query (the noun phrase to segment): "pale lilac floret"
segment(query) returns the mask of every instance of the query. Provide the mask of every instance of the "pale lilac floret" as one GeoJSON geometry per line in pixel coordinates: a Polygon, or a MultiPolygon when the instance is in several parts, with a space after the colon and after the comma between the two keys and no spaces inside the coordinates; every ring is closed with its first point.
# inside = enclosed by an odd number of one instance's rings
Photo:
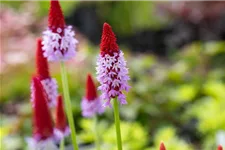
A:
{"type": "Polygon", "coordinates": [[[28,150],[59,150],[53,138],[49,138],[44,140],[41,140],[39,141],[34,138],[26,138],[26,142],[28,143],[28,150]]]}
{"type": "Polygon", "coordinates": [[[70,59],[75,56],[76,52],[76,45],[78,42],[74,37],[75,33],[72,29],[72,27],[70,26],[63,28],[64,33],[62,37],[61,35],[62,29],[60,28],[57,29],[57,33],[53,32],[52,31],[51,29],[47,29],[47,30],[43,32],[43,40],[42,42],[43,46],[42,48],[44,52],[43,54],[47,59],[49,61],[66,61],[70,59]]]}
{"type": "Polygon", "coordinates": [[[130,87],[128,84],[128,80],[130,80],[129,76],[128,75],[128,70],[126,67],[126,62],[123,55],[124,55],[122,51],[119,51],[119,53],[114,53],[113,57],[107,54],[103,56],[100,54],[97,61],[97,68],[96,66],[97,74],[97,79],[100,83],[101,85],[97,89],[102,91],[102,95],[99,97],[107,102],[103,105],[106,106],[111,106],[110,103],[110,99],[115,97],[118,96],[118,99],[121,104],[127,104],[125,96],[122,92],[123,90],[128,91],[130,87]]]}
{"type": "Polygon", "coordinates": [[[102,101],[98,98],[95,99],[90,101],[91,100],[88,100],[84,97],[82,100],[81,105],[82,111],[82,115],[85,117],[92,117],[97,114],[102,114],[104,112],[104,108],[102,106],[102,101]]]}
{"type": "MultiPolygon", "coordinates": [[[[53,78],[46,78],[48,79],[41,80],[41,83],[45,91],[47,98],[48,101],[47,102],[49,107],[53,107],[56,106],[56,102],[58,94],[58,88],[57,81],[53,78]]],[[[31,83],[31,102],[35,101],[34,100],[34,90],[33,83],[31,83]]]]}
{"type": "Polygon", "coordinates": [[[48,99],[48,105],[49,107],[53,107],[56,106],[56,102],[58,94],[58,88],[57,81],[53,78],[46,78],[48,79],[41,80],[42,85],[47,95],[48,99]]]}
{"type": "Polygon", "coordinates": [[[67,126],[64,131],[62,131],[56,128],[54,128],[54,138],[57,143],[62,139],[65,137],[69,136],[69,135],[71,132],[69,126],[67,126]]]}

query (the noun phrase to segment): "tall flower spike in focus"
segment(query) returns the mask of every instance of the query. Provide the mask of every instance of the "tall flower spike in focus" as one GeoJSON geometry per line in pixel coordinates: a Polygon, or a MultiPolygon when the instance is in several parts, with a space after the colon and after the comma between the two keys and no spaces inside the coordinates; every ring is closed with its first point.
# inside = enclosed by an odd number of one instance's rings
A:
{"type": "Polygon", "coordinates": [[[61,140],[63,138],[69,135],[70,133],[70,129],[67,123],[67,120],[66,115],[64,109],[63,103],[63,99],[61,95],[59,95],[57,99],[56,114],[56,120],[54,132],[57,142],[61,140]]]}
{"type": "Polygon", "coordinates": [[[36,77],[35,76],[32,80],[33,88],[31,92],[34,94],[34,98],[33,117],[33,137],[27,139],[29,150],[40,150],[38,149],[47,150],[57,150],[57,148],[55,144],[54,143],[53,128],[53,124],[51,116],[49,109],[47,105],[45,92],[41,83],[40,79],[36,77]]]}
{"type": "Polygon", "coordinates": [[[75,56],[76,51],[75,51],[78,41],[74,38],[75,32],[73,31],[71,26],[66,26],[62,10],[61,9],[60,4],[58,0],[51,0],[50,5],[48,23],[48,29],[44,32],[43,33],[43,45],[44,55],[48,60],[49,61],[65,61],[75,56]]]}
{"type": "Polygon", "coordinates": [[[130,87],[128,84],[128,80],[130,79],[128,75],[128,70],[126,67],[126,62],[124,59],[123,53],[119,48],[116,42],[116,38],[114,34],[110,25],[106,23],[104,23],[103,28],[100,47],[100,54],[98,58],[96,71],[97,69],[97,79],[100,83],[101,85],[97,88],[102,91],[101,99],[106,100],[106,102],[103,106],[111,106],[110,103],[110,99],[118,96],[118,100],[119,100],[121,104],[127,104],[127,102],[125,98],[125,96],[122,92],[123,90],[128,91],[130,87]]]}
{"type": "Polygon", "coordinates": [[[86,84],[86,93],[85,97],[83,97],[81,104],[82,111],[82,115],[85,117],[93,117],[96,113],[100,114],[104,112],[104,108],[102,106],[102,101],[98,98],[96,88],[93,80],[90,74],[87,75],[86,84]]]}
{"type": "MultiPolygon", "coordinates": [[[[52,107],[56,105],[56,101],[58,93],[57,90],[58,90],[58,86],[56,80],[53,78],[51,78],[49,71],[48,63],[46,59],[43,55],[42,44],[41,45],[42,41],[41,38],[38,38],[37,41],[36,58],[36,70],[37,76],[40,80],[45,91],[47,95],[47,100],[49,108],[50,107],[52,107]]],[[[33,95],[31,98],[31,101],[33,101],[33,95]]],[[[32,86],[31,87],[32,89],[32,86]]]]}
{"type": "Polygon", "coordinates": [[[223,149],[222,145],[219,145],[217,149],[218,150],[223,150],[223,149]]]}
{"type": "Polygon", "coordinates": [[[166,148],[163,142],[161,142],[160,145],[160,150],[166,150],[166,148]]]}

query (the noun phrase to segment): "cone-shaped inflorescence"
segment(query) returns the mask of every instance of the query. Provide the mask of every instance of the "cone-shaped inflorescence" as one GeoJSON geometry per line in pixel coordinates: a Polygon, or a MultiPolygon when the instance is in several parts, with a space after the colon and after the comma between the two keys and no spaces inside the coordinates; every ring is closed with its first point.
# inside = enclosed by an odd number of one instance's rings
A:
{"type": "MultiPolygon", "coordinates": [[[[36,70],[37,76],[40,80],[45,91],[47,95],[47,100],[49,108],[50,107],[52,107],[56,105],[56,101],[58,93],[57,91],[58,87],[56,80],[50,76],[48,63],[46,59],[43,55],[42,44],[42,40],[43,39],[39,38],[37,40],[36,58],[36,70]]],[[[34,98],[32,97],[31,101],[33,101],[34,98]]]]}
{"type": "Polygon", "coordinates": [[[53,124],[49,108],[47,104],[47,97],[40,80],[38,77],[33,77],[32,81],[33,87],[32,92],[34,97],[33,118],[33,137],[31,138],[27,138],[27,139],[29,150],[35,150],[39,149],[46,150],[57,150],[57,147],[54,142],[53,125],[53,124]]]}
{"type": "Polygon", "coordinates": [[[59,141],[63,138],[69,135],[70,133],[70,129],[67,123],[67,120],[66,115],[64,110],[63,99],[61,95],[59,95],[57,100],[56,113],[56,120],[54,132],[56,137],[56,140],[59,141]]]}
{"type": "Polygon", "coordinates": [[[163,142],[162,143],[161,141],[159,150],[166,150],[166,148],[163,142]]]}
{"type": "Polygon", "coordinates": [[[32,81],[33,81],[34,91],[34,101],[33,116],[34,114],[33,121],[33,133],[34,137],[38,140],[44,140],[48,138],[52,137],[53,133],[53,124],[51,116],[49,109],[47,105],[47,98],[44,90],[42,85],[40,81],[37,77],[34,77],[32,81]]]}
{"type": "Polygon", "coordinates": [[[102,106],[102,102],[98,97],[96,89],[92,76],[89,74],[87,75],[86,84],[86,93],[85,97],[83,97],[81,104],[82,111],[82,115],[85,117],[91,117],[98,113],[99,114],[103,113],[104,109],[102,106]]]}
{"type": "Polygon", "coordinates": [[[217,149],[218,150],[223,150],[223,149],[222,145],[219,145],[217,149]]]}
{"type": "Polygon", "coordinates": [[[128,91],[130,87],[127,82],[130,79],[128,75],[128,70],[126,67],[126,62],[124,59],[123,53],[119,48],[116,42],[116,38],[114,34],[110,25],[106,23],[104,23],[100,47],[100,54],[98,58],[96,71],[97,69],[97,79],[100,83],[101,84],[98,89],[102,91],[101,99],[106,100],[105,106],[110,106],[110,99],[113,98],[117,97],[121,104],[126,104],[127,102],[125,98],[125,96],[122,92],[123,90],[128,91]]]}
{"type": "Polygon", "coordinates": [[[44,56],[50,61],[65,61],[75,56],[75,53],[76,45],[78,42],[74,37],[75,34],[71,26],[66,26],[62,10],[61,9],[60,4],[58,0],[51,0],[50,5],[48,21],[48,28],[43,34],[43,44],[44,56]]]}

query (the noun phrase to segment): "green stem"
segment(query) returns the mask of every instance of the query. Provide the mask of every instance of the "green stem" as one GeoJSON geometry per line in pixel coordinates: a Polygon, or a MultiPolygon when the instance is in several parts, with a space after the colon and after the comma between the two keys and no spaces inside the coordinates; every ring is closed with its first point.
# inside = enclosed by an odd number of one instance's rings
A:
{"type": "Polygon", "coordinates": [[[64,142],[64,138],[62,138],[60,144],[60,150],[65,150],[64,142]]]}
{"type": "Polygon", "coordinates": [[[113,99],[114,115],[116,129],[117,140],[117,144],[118,150],[122,150],[122,143],[121,138],[120,123],[119,108],[118,100],[116,99],[117,98],[113,99]]]}
{"type": "Polygon", "coordinates": [[[98,132],[98,118],[96,114],[94,117],[94,125],[95,139],[95,144],[96,150],[100,150],[100,138],[98,132]]]}
{"type": "Polygon", "coordinates": [[[74,150],[78,150],[78,147],[76,137],[76,132],[75,125],[73,117],[72,107],[70,98],[68,84],[67,73],[65,67],[64,62],[61,62],[61,70],[62,82],[64,98],[65,100],[66,112],[69,124],[71,132],[72,142],[74,149],[74,150]]]}

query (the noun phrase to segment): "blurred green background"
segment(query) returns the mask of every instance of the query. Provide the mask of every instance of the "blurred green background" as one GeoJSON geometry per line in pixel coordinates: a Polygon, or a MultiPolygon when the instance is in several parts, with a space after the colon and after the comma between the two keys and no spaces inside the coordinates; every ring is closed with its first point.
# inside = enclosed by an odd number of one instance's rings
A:
{"type": "MultiPolygon", "coordinates": [[[[157,150],[161,141],[163,140],[168,150],[215,150],[218,144],[225,146],[225,42],[224,37],[219,37],[214,40],[207,41],[201,40],[192,40],[187,43],[172,50],[163,55],[150,51],[141,52],[135,51],[130,47],[118,40],[120,44],[120,48],[124,51],[131,79],[130,84],[132,88],[129,93],[126,93],[128,105],[121,107],[121,127],[124,150],[157,150]]],[[[30,96],[30,83],[31,77],[35,72],[35,48],[36,38],[41,36],[42,31],[47,27],[47,17],[49,5],[48,1],[34,2],[17,2],[1,1],[0,20],[1,18],[1,48],[0,59],[1,67],[0,74],[1,78],[0,105],[0,130],[1,150],[21,150],[26,149],[26,145],[25,138],[31,136],[32,132],[30,96]]],[[[130,36],[140,31],[148,29],[152,31],[158,31],[169,26],[172,21],[179,18],[193,22],[197,18],[185,17],[182,9],[176,9],[171,13],[170,9],[180,6],[171,3],[143,2],[94,2],[62,1],[61,4],[66,18],[71,22],[71,17],[78,7],[92,4],[96,5],[98,11],[95,13],[101,18],[100,25],[105,21],[110,23],[117,34],[119,40],[120,36],[130,36]],[[168,13],[159,15],[155,15],[158,10],[163,10],[168,13]]],[[[81,100],[84,95],[86,74],[89,72],[95,77],[96,58],[99,52],[99,46],[97,45],[75,25],[76,37],[79,41],[78,52],[76,57],[71,61],[67,65],[69,73],[69,83],[73,106],[73,110],[77,126],[79,145],[85,149],[94,149],[92,145],[94,140],[93,123],[92,119],[84,119],[81,115],[80,104],[81,100]],[[91,148],[84,148],[88,146],[91,148]]],[[[116,149],[116,142],[114,130],[112,109],[107,108],[106,112],[100,117],[99,129],[102,134],[101,140],[103,149],[112,150],[116,149]]],[[[59,91],[62,92],[61,85],[59,63],[50,63],[51,75],[57,79],[59,86],[59,91]]],[[[205,5],[185,4],[189,6],[194,6],[197,8],[205,5]]],[[[96,41],[100,41],[100,35],[95,36],[96,41]]],[[[152,38],[141,37],[150,42],[152,38]]],[[[68,137],[66,145],[70,145],[70,140],[68,137]]],[[[201,24],[204,18],[197,23],[201,24]]],[[[207,14],[203,11],[202,15],[207,14]]]]}

